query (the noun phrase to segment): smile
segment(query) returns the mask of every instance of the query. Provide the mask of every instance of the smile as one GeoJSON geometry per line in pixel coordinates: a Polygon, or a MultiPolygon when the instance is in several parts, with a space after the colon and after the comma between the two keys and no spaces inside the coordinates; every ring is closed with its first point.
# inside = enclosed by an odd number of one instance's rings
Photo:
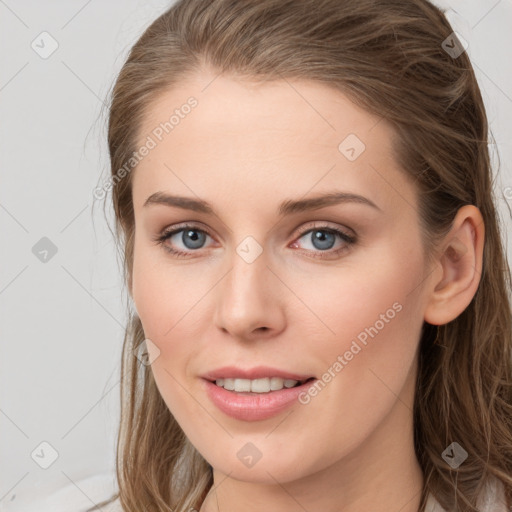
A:
{"type": "Polygon", "coordinates": [[[297,402],[300,394],[306,391],[317,379],[312,377],[304,381],[271,377],[271,378],[247,379],[232,378],[217,379],[213,381],[202,379],[205,392],[212,403],[224,414],[232,418],[243,421],[258,421],[268,419],[281,413],[297,402]],[[228,389],[233,386],[232,390],[228,389]]]}
{"type": "Polygon", "coordinates": [[[290,379],[285,379],[278,377],[253,379],[233,378],[223,378],[215,380],[216,385],[230,391],[240,392],[263,393],[267,393],[273,391],[278,391],[284,388],[291,388],[303,384],[307,380],[301,381],[290,379]]]}

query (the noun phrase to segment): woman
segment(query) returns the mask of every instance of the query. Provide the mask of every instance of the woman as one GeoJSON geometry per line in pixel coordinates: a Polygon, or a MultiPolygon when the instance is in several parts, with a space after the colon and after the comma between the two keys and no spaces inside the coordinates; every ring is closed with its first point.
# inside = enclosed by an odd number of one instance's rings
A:
{"type": "Polygon", "coordinates": [[[486,113],[469,58],[441,10],[424,0],[380,1],[372,0],[189,0],[177,2],[148,28],[132,49],[113,89],[108,136],[112,174],[110,184],[127,285],[134,305],[125,338],[122,371],[122,422],[119,433],[117,474],[120,492],[115,503],[126,511],[338,510],[351,511],[507,511],[512,504],[512,392],[510,280],[493,199],[486,113]]]}

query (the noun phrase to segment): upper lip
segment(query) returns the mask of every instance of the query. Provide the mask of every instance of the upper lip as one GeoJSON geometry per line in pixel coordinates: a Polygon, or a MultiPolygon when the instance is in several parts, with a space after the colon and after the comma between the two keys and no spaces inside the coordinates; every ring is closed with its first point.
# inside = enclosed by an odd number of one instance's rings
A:
{"type": "Polygon", "coordinates": [[[313,377],[313,375],[299,374],[275,368],[265,366],[261,366],[245,369],[232,366],[227,366],[213,370],[201,375],[202,378],[211,381],[224,378],[233,378],[248,379],[252,380],[262,378],[266,378],[277,377],[285,379],[290,379],[299,381],[303,381],[313,377]]]}

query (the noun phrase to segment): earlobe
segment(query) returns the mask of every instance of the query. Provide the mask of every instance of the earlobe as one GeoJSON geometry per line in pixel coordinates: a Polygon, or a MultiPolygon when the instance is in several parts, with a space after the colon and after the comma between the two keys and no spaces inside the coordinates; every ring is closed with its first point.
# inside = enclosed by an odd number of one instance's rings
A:
{"type": "Polygon", "coordinates": [[[452,228],[441,244],[441,249],[436,263],[439,267],[439,272],[432,272],[431,290],[424,317],[425,321],[433,325],[442,325],[451,321],[461,314],[471,302],[479,285],[483,261],[483,252],[485,229],[482,216],[478,208],[472,205],[467,205],[459,209],[453,223],[452,228]]]}

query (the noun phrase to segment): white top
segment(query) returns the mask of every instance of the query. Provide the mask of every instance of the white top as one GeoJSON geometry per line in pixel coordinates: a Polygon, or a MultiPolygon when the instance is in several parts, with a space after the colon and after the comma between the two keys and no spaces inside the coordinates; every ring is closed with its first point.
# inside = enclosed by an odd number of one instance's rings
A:
{"type": "MultiPolygon", "coordinates": [[[[54,492],[44,493],[42,489],[30,492],[14,492],[15,498],[5,497],[0,503],[0,512],[83,512],[110,497],[117,491],[117,486],[115,474],[109,473],[104,473],[67,483],[54,492]]],[[[123,512],[118,500],[99,509],[103,512],[123,512]]]]}
{"type": "MultiPolygon", "coordinates": [[[[37,498],[6,502],[5,498],[0,504],[0,512],[83,512],[113,495],[116,490],[112,485],[115,477],[111,474],[101,474],[81,480],[65,486],[44,498],[37,498]]],[[[480,512],[509,512],[506,506],[503,486],[500,481],[496,480],[491,485],[483,499],[479,501],[478,508],[480,512]]],[[[429,494],[426,505],[425,512],[447,512],[437,501],[432,494],[429,494]]],[[[123,512],[119,499],[100,508],[101,512],[123,512]]]]}
{"type": "MultiPolygon", "coordinates": [[[[480,497],[477,502],[477,507],[480,512],[509,512],[506,503],[504,489],[504,487],[501,481],[497,480],[492,480],[491,484],[486,488],[483,497],[480,497]]],[[[437,501],[432,494],[429,493],[425,509],[425,512],[447,512],[437,501]]]]}

